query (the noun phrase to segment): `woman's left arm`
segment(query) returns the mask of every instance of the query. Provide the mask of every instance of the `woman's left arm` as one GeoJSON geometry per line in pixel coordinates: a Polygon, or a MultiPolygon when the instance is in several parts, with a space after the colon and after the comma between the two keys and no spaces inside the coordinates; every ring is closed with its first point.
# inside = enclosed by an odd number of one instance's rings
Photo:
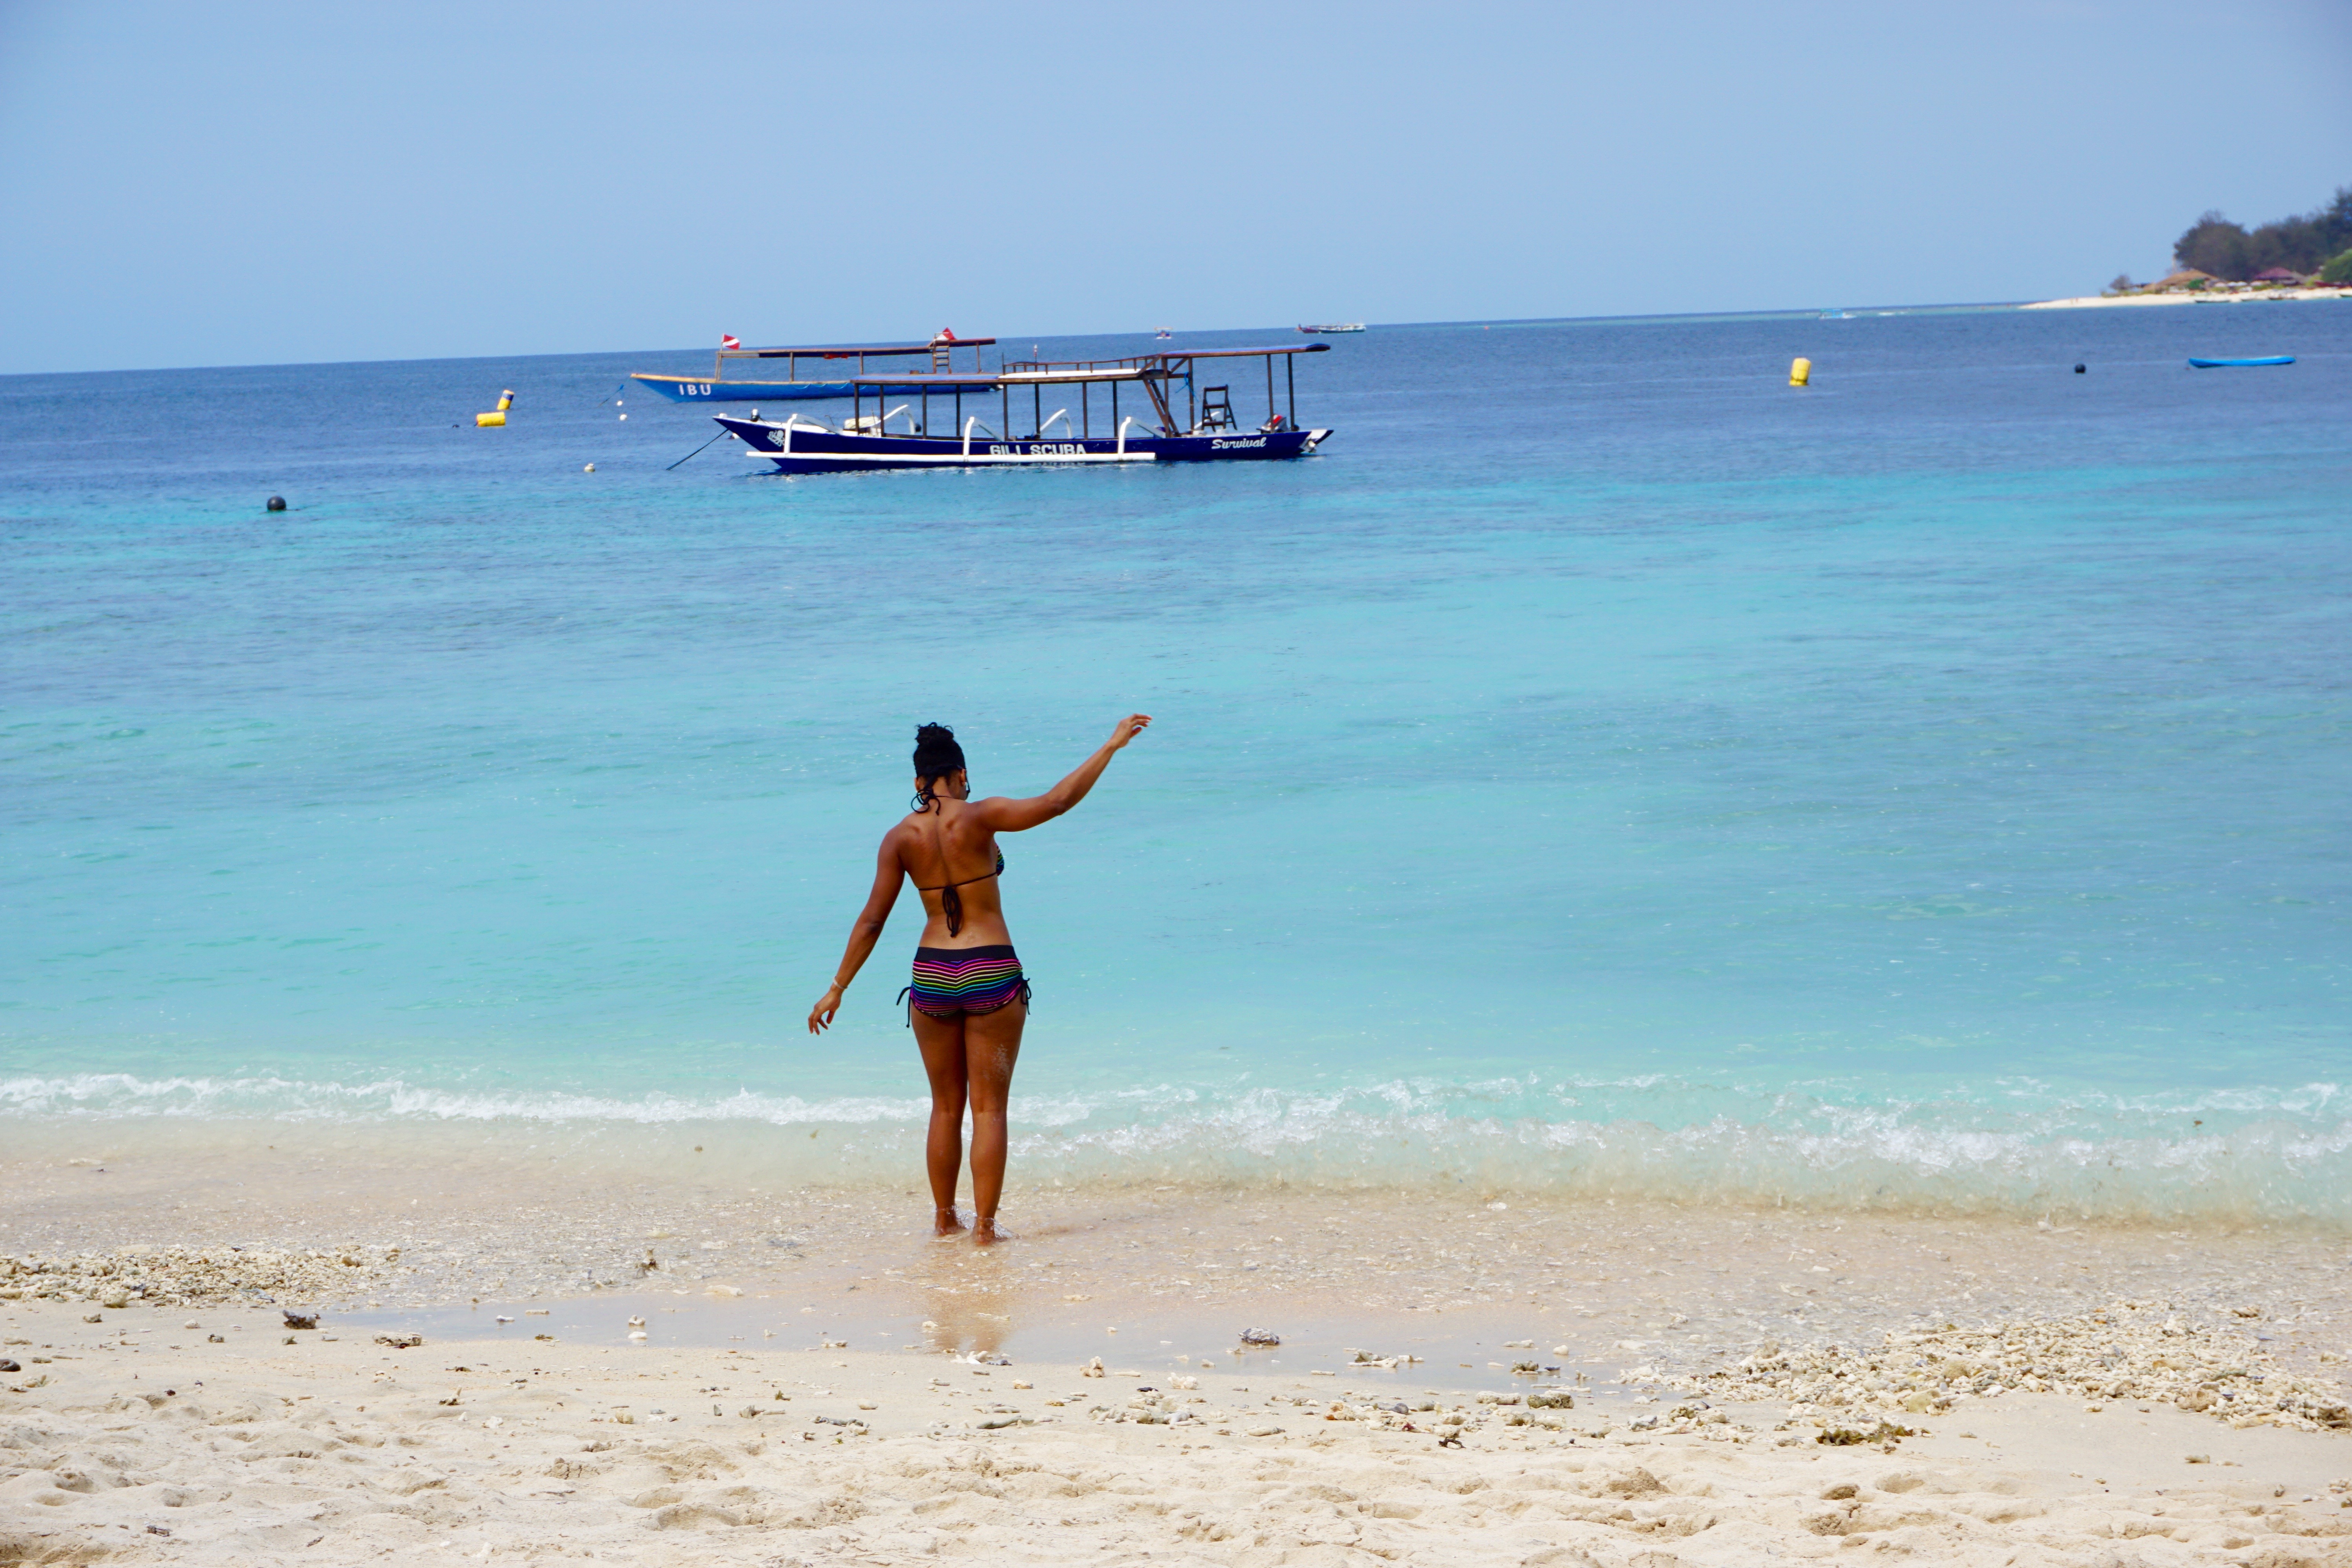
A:
{"type": "Polygon", "coordinates": [[[813,1009],[807,1021],[811,1034],[821,1034],[833,1021],[848,984],[853,981],[874,950],[898,897],[904,872],[898,847],[898,835],[895,830],[884,839],[878,852],[874,885],[854,926],[835,981],[813,1009]]]}
{"type": "Polygon", "coordinates": [[[1150,715],[1138,713],[1123,718],[1115,727],[1111,738],[1088,759],[1044,795],[1030,798],[989,797],[972,805],[977,819],[992,831],[1024,831],[1067,812],[1086,797],[1115,755],[1153,722],[1150,715]]]}

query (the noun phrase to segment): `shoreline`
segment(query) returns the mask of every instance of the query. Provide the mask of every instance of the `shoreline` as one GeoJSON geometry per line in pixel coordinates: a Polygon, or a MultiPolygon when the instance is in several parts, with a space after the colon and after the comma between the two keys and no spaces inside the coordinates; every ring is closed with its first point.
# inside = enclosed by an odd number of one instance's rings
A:
{"type": "MultiPolygon", "coordinates": [[[[1376,1190],[1489,1198],[1620,1200],[1718,1207],[2190,1226],[2333,1225],[2352,1235],[2352,1151],[2331,1084],[2266,1085],[2230,1098],[2037,1085],[2022,1096],[1986,1084],[1916,1083],[1875,1106],[1813,1095],[1806,1086],[1687,1084],[1516,1085],[1514,1096],[1381,1079],[1314,1095],[1300,1089],[1206,1093],[1160,1084],[1144,1108],[1113,1096],[1045,1096],[1018,1105],[1011,1161],[1023,1201],[1083,1191],[1186,1190],[1232,1193],[1376,1190]]],[[[268,1213],[295,1189],[348,1215],[403,1219],[410,1207],[467,1210],[503,1193],[616,1215],[652,1194],[754,1194],[829,1188],[877,1194],[919,1185],[927,1103],[865,1099],[548,1103],[536,1112],[470,1101],[435,1111],[353,1115],[331,1095],[299,1094],[272,1113],[207,1114],[199,1101],[93,1112],[47,1100],[55,1084],[15,1079],[0,1178],[41,1195],[59,1217],[141,1191],[173,1218],[137,1239],[168,1242],[244,1212],[268,1213]]]]}

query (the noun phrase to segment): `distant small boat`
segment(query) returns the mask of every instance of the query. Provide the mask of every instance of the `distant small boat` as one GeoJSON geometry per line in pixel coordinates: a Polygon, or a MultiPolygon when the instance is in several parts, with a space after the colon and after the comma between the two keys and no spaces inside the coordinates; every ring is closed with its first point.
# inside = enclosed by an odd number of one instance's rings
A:
{"type": "Polygon", "coordinates": [[[1167,341],[1172,339],[1172,332],[1168,329],[1162,328],[1158,330],[1155,335],[1157,341],[1167,341]]]}
{"type": "Polygon", "coordinates": [[[1849,320],[1853,319],[1851,312],[1842,310],[1833,309],[1822,310],[1818,319],[1826,320],[1849,320]]]}
{"type": "Polygon", "coordinates": [[[2274,356],[2234,358],[2212,358],[2190,357],[2188,363],[2193,368],[2227,368],[2287,365],[2295,363],[2294,355],[2276,355],[2274,356]]]}
{"type": "Polygon", "coordinates": [[[1350,323],[1303,324],[1297,328],[1301,333],[1317,334],[1334,334],[1361,332],[1367,330],[1362,322],[1350,323]]]}

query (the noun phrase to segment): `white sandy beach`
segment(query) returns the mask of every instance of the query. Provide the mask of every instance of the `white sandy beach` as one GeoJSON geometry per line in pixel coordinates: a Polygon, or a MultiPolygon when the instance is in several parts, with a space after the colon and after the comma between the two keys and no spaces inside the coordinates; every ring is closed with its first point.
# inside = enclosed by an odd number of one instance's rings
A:
{"type": "Polygon", "coordinates": [[[1118,1186],[1019,1194],[1017,1240],[990,1251],[921,1235],[921,1205],[899,1191],[730,1189],[683,1157],[621,1186],[491,1137],[421,1172],[289,1143],[206,1165],[163,1141],[1,1162],[0,1563],[255,1563],[593,1557],[637,1563],[898,1563],[962,1555],[1065,1563],[1724,1564],[1884,1553],[1951,1563],[2352,1565],[2352,1417],[2337,1382],[2347,1351],[2343,1237],[2264,1226],[2170,1228],[1399,1191],[1253,1192],[1118,1186]],[[1241,1351],[1242,1327],[1280,1329],[1281,1348],[1241,1351]]]}
{"type": "Polygon", "coordinates": [[[1819,1427],[1769,1405],[1724,1405],[1636,1430],[1633,1417],[1423,1395],[1412,1367],[1349,1378],[1266,1376],[1260,1369],[1087,1377],[1076,1365],[978,1365],[945,1357],[756,1340],[722,1349],[618,1348],[538,1339],[394,1347],[329,1328],[292,1333],[254,1309],[100,1310],[16,1301],[0,1313],[18,1371],[0,1402],[0,1563],[320,1563],[593,1558],[644,1563],[913,1563],[944,1557],[1067,1563],[1591,1564],[1645,1568],[1889,1554],[1949,1563],[2352,1563],[2352,1438],[2239,1425],[2147,1400],[2104,1405],[2049,1394],[1964,1401],[1892,1443],[1825,1447],[1819,1427]]]}

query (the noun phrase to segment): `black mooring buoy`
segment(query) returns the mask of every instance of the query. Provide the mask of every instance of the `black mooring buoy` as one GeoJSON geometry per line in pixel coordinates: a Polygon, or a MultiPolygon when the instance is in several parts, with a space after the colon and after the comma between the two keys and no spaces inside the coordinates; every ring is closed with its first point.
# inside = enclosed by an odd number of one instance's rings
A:
{"type": "Polygon", "coordinates": [[[2074,374],[2082,374],[2086,373],[2086,367],[2084,363],[2078,363],[2074,367],[2074,374]]]}
{"type": "Polygon", "coordinates": [[[268,510],[274,512],[287,510],[287,503],[281,496],[272,495],[268,500],[266,506],[268,510]]]}

